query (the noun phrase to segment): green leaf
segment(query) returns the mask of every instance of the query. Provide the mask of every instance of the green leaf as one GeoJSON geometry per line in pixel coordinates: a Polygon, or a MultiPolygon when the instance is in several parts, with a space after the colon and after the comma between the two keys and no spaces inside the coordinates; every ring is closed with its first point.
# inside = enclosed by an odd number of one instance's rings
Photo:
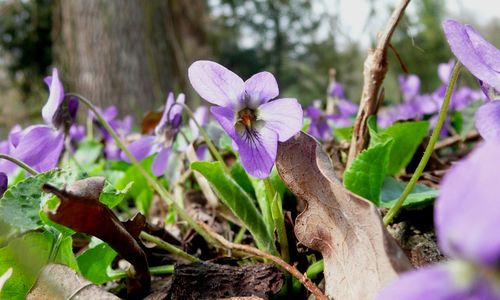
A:
{"type": "MultiPolygon", "coordinates": [[[[13,240],[5,247],[0,249],[0,273],[2,274],[10,268],[13,269],[12,275],[5,283],[0,292],[0,299],[25,299],[29,290],[35,282],[37,275],[41,268],[49,262],[49,258],[54,245],[55,239],[52,233],[46,232],[29,232],[22,236],[13,240]]],[[[72,242],[70,236],[62,240],[55,258],[54,262],[68,265],[78,270],[72,250],[72,242]]]]}
{"type": "MultiPolygon", "coordinates": [[[[416,184],[413,189],[404,202],[403,207],[418,206],[418,207],[426,205],[432,203],[434,199],[438,196],[438,190],[429,187],[425,185],[420,184],[416,184]]],[[[381,194],[381,206],[387,208],[391,208],[396,203],[407,184],[407,183],[399,181],[391,177],[387,177],[384,183],[381,194]]]]}
{"type": "MultiPolygon", "coordinates": [[[[394,175],[401,171],[410,162],[422,140],[427,136],[429,127],[429,122],[425,121],[419,121],[417,122],[405,122],[397,123],[384,130],[377,131],[373,128],[373,124],[369,122],[370,140],[370,147],[386,142],[388,138],[392,138],[394,142],[392,148],[390,150],[389,163],[387,171],[389,175],[394,175]]],[[[371,120],[375,120],[375,118],[370,118],[371,120]]]]}
{"type": "Polygon", "coordinates": [[[134,182],[130,182],[122,189],[116,189],[111,183],[106,180],[105,183],[102,193],[100,194],[99,201],[104,204],[108,206],[109,208],[113,208],[114,207],[120,203],[125,199],[125,197],[132,186],[134,182]]]}
{"type": "Polygon", "coordinates": [[[350,141],[352,137],[352,133],[353,127],[347,127],[339,128],[335,127],[334,130],[334,137],[339,140],[341,141],[344,140],[350,141]]]}
{"type": "Polygon", "coordinates": [[[80,270],[83,276],[90,281],[95,284],[103,284],[111,279],[107,272],[108,268],[110,268],[113,261],[117,254],[107,243],[101,242],[93,247],[88,249],[80,255],[77,259],[80,270]]]}
{"type": "Polygon", "coordinates": [[[66,171],[54,170],[29,177],[10,187],[5,193],[0,201],[0,217],[3,221],[22,232],[39,228],[43,223],[40,217],[40,211],[46,201],[52,197],[52,195],[43,193],[41,189],[42,184],[48,182],[57,187],[61,187],[75,179],[73,175],[66,171]]]}
{"type": "Polygon", "coordinates": [[[74,158],[77,162],[80,167],[84,168],[85,171],[89,171],[93,166],[93,165],[98,159],[102,152],[103,145],[92,139],[85,139],[78,144],[78,148],[74,155],[74,158]]]}
{"type": "Polygon", "coordinates": [[[258,247],[271,253],[277,254],[273,239],[270,235],[264,222],[262,216],[256,208],[252,199],[232,178],[225,173],[221,162],[209,162],[199,161],[191,163],[191,168],[201,173],[209,182],[221,199],[244,224],[252,234],[258,247]]]}
{"type": "MultiPolygon", "coordinates": [[[[256,178],[251,178],[251,182],[255,191],[255,195],[261,212],[263,217],[264,222],[268,228],[271,237],[274,233],[275,224],[272,215],[272,208],[271,204],[273,199],[267,199],[267,193],[264,181],[256,178]]],[[[269,177],[271,183],[275,191],[280,198],[283,200],[286,187],[278,173],[274,167],[269,177]]]]}
{"type": "MultiPolygon", "coordinates": [[[[116,189],[122,190],[126,188],[133,181],[133,185],[128,189],[126,196],[134,199],[135,204],[137,208],[142,214],[147,215],[149,210],[149,206],[150,206],[153,195],[153,190],[149,186],[147,181],[139,170],[135,166],[131,165],[130,166],[122,177],[117,181],[115,185],[116,189]]],[[[151,166],[155,155],[145,158],[139,164],[147,171],[152,175],[151,170],[151,166]]]]}
{"type": "Polygon", "coordinates": [[[378,206],[380,202],[380,194],[387,171],[389,153],[393,143],[393,139],[389,139],[384,143],[379,144],[365,150],[358,155],[352,163],[351,167],[344,173],[344,186],[352,192],[365,198],[373,202],[378,206]]]}
{"type": "Polygon", "coordinates": [[[250,178],[244,169],[240,162],[235,162],[237,163],[234,163],[230,170],[230,173],[232,177],[248,194],[252,196],[255,195],[255,191],[250,178]]]}

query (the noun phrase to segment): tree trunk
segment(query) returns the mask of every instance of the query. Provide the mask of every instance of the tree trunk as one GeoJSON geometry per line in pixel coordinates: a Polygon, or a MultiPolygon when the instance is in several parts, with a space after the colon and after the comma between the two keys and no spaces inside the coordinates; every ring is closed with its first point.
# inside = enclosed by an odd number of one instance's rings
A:
{"type": "Polygon", "coordinates": [[[77,92],[87,97],[100,106],[117,105],[122,113],[128,113],[140,118],[145,111],[156,109],[163,104],[167,93],[175,88],[175,92],[189,90],[186,78],[187,67],[192,60],[205,54],[203,25],[204,3],[196,0],[183,1],[96,0],[74,0],[70,1],[57,1],[54,8],[54,24],[53,29],[55,64],[62,69],[62,78],[71,91],[77,92]],[[185,51],[186,46],[193,47],[194,51],[185,51]],[[191,14],[190,18],[186,18],[185,14],[191,14]]]}

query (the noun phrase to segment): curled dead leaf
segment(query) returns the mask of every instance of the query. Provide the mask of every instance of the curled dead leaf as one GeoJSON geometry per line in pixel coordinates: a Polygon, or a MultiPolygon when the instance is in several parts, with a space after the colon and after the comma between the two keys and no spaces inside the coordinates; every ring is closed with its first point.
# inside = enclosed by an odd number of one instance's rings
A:
{"type": "Polygon", "coordinates": [[[325,262],[324,271],[326,282],[326,295],[333,299],[351,300],[372,299],[387,282],[397,277],[398,273],[411,268],[409,261],[397,244],[384,227],[378,210],[372,203],[347,191],[336,178],[330,159],[315,139],[302,132],[278,146],[277,169],[284,182],[295,195],[307,203],[306,209],[297,217],[295,231],[297,238],[306,246],[321,252],[325,262]]]}
{"type": "Polygon", "coordinates": [[[116,216],[113,211],[99,201],[99,197],[102,191],[105,181],[104,177],[90,177],[75,182],[63,189],[58,188],[46,183],[42,187],[45,192],[52,193],[60,199],[60,203],[54,211],[46,211],[49,219],[79,232],[89,234],[99,238],[107,243],[125,259],[133,265],[133,270],[129,274],[127,281],[127,290],[129,297],[133,298],[142,296],[149,291],[151,281],[146,254],[145,254],[138,241],[138,237],[145,224],[145,217],[139,214],[132,220],[122,223],[116,216]]]}

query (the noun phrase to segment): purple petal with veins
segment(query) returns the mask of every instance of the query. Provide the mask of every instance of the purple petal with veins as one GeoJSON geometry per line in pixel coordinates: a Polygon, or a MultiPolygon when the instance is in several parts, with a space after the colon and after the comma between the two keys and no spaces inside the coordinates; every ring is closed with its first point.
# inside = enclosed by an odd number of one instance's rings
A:
{"type": "Polygon", "coordinates": [[[237,106],[244,95],[245,88],[245,84],[239,76],[226,68],[212,61],[196,61],[188,68],[188,77],[193,87],[201,97],[213,104],[228,107],[237,106]]]}
{"type": "Polygon", "coordinates": [[[53,125],[53,118],[55,114],[62,102],[64,97],[64,91],[63,86],[59,79],[58,71],[55,67],[52,71],[52,76],[47,77],[43,80],[46,82],[49,87],[49,97],[46,104],[42,109],[42,116],[46,124],[53,125]]]}
{"type": "Polygon", "coordinates": [[[27,128],[23,131],[24,133],[20,139],[18,145],[11,153],[13,156],[27,164],[39,172],[44,172],[54,168],[57,166],[63,148],[64,134],[60,131],[54,131],[51,127],[42,125],[35,125],[27,128]]]}

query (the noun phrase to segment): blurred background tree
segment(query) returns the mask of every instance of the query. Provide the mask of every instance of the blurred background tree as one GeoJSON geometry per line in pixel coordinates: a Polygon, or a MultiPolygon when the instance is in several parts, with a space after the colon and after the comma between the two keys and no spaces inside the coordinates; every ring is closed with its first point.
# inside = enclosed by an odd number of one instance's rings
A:
{"type": "MultiPolygon", "coordinates": [[[[345,30],[346,16],[340,14],[342,5],[350,4],[349,0],[182,0],[158,1],[122,0],[0,0],[0,104],[0,125],[10,126],[22,119],[39,118],[40,109],[48,95],[41,79],[49,73],[51,66],[59,67],[67,90],[81,93],[102,106],[117,104],[123,114],[130,113],[139,119],[146,110],[159,109],[168,91],[185,92],[191,105],[197,105],[200,101],[190,87],[186,74],[188,65],[196,59],[213,59],[229,67],[244,78],[262,70],[270,70],[278,78],[282,96],[295,96],[305,105],[318,98],[324,99],[327,86],[329,68],[336,68],[338,81],[345,85],[347,96],[355,101],[359,99],[362,82],[362,66],[368,47],[374,43],[377,31],[382,29],[396,1],[359,0],[370,10],[367,16],[348,21],[364,25],[363,36],[369,37],[367,42],[345,30]]],[[[439,85],[436,68],[439,63],[448,61],[451,56],[440,26],[442,19],[450,16],[445,1],[419,0],[411,3],[408,13],[397,30],[392,43],[410,72],[421,76],[423,91],[431,91],[439,85]]],[[[404,72],[392,52],[390,57],[390,70],[385,86],[387,101],[401,101],[396,77],[404,72]]],[[[476,15],[468,15],[465,11],[459,18],[474,25],[495,43],[500,39],[496,33],[500,27],[499,18],[481,26],[476,25],[476,15]]]]}

